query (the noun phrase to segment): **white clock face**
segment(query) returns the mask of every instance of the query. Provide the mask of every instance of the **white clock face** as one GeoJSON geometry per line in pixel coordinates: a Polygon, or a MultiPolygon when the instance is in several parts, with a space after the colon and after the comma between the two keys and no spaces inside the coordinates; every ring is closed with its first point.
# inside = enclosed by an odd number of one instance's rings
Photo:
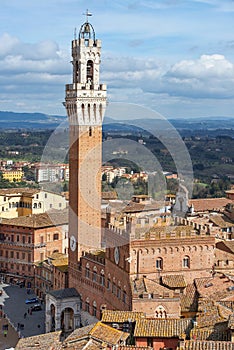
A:
{"type": "Polygon", "coordinates": [[[76,238],[72,235],[70,238],[70,249],[73,251],[77,250],[76,249],[76,238]]]}
{"type": "Polygon", "coordinates": [[[114,254],[115,263],[118,264],[119,262],[120,255],[119,254],[119,248],[117,247],[115,247],[114,254]]]}

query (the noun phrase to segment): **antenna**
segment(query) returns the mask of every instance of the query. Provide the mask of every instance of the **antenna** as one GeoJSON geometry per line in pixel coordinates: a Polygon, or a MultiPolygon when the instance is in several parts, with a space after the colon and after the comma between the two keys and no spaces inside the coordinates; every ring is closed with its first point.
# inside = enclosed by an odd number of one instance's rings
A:
{"type": "Polygon", "coordinates": [[[86,16],[86,21],[88,24],[88,17],[93,15],[88,11],[88,8],[85,13],[82,14],[86,16]]]}
{"type": "Polygon", "coordinates": [[[77,28],[75,26],[74,31],[74,40],[78,39],[77,38],[77,28]]]}

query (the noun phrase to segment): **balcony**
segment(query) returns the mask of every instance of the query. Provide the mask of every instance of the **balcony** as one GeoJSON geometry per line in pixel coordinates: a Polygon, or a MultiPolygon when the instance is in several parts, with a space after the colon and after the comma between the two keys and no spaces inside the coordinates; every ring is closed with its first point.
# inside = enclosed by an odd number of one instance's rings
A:
{"type": "Polygon", "coordinates": [[[39,248],[46,247],[46,243],[36,243],[38,244],[34,244],[33,247],[35,248],[39,248]]]}
{"type": "Polygon", "coordinates": [[[34,265],[33,262],[30,262],[26,260],[17,259],[4,257],[0,256],[0,260],[1,262],[14,263],[20,264],[29,265],[33,266],[34,265]]]}
{"type": "Polygon", "coordinates": [[[33,248],[34,246],[34,244],[30,243],[17,242],[13,242],[9,240],[5,240],[7,239],[3,240],[0,240],[1,245],[2,244],[5,244],[9,246],[17,246],[22,247],[33,248]]]}
{"type": "Polygon", "coordinates": [[[15,246],[27,248],[39,248],[46,247],[46,243],[39,243],[35,244],[31,243],[15,242],[9,241],[11,240],[0,240],[1,245],[2,244],[5,244],[9,246],[15,246]]]}

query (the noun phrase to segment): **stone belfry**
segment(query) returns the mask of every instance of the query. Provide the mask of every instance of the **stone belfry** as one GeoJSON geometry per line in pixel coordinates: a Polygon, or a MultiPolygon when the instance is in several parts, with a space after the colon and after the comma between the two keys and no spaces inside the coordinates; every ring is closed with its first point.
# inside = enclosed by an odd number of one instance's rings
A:
{"type": "Polygon", "coordinates": [[[101,176],[102,154],[102,123],[106,106],[106,85],[99,82],[100,69],[101,41],[96,39],[93,27],[88,20],[88,11],[87,18],[85,23],[81,26],[77,39],[76,36],[72,42],[73,83],[66,85],[66,96],[64,104],[66,108],[69,122],[69,170],[70,174],[69,183],[69,202],[70,206],[69,213],[69,287],[75,286],[76,274],[79,259],[83,252],[100,249],[101,247],[101,176]]]}

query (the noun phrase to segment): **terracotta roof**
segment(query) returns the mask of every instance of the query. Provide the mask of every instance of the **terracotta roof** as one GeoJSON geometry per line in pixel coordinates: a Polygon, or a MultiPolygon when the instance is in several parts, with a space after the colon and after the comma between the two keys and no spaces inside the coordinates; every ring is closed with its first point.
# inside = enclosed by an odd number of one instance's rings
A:
{"type": "Polygon", "coordinates": [[[35,214],[30,216],[22,216],[14,218],[8,219],[2,219],[1,225],[2,224],[16,226],[21,226],[25,227],[38,228],[56,226],[66,224],[68,223],[68,209],[65,209],[60,211],[60,210],[52,212],[48,212],[39,214],[35,214]]]}
{"type": "Polygon", "coordinates": [[[234,254],[234,242],[232,241],[221,241],[216,243],[216,248],[232,254],[234,254]]]}
{"type": "Polygon", "coordinates": [[[202,349],[209,350],[234,350],[234,344],[233,342],[217,341],[200,341],[186,340],[183,346],[180,346],[180,349],[189,350],[204,350],[202,349]]]}
{"type": "Polygon", "coordinates": [[[97,322],[96,324],[90,325],[89,326],[74,330],[71,335],[69,335],[66,339],[66,343],[72,342],[73,344],[76,339],[78,339],[77,340],[82,338],[83,337],[91,337],[99,341],[101,341],[109,344],[114,345],[118,344],[120,341],[124,341],[129,337],[129,333],[124,332],[111,327],[101,322],[97,322]]]}
{"type": "Polygon", "coordinates": [[[53,260],[51,261],[52,265],[54,265],[56,267],[60,267],[67,266],[68,264],[68,257],[64,257],[59,259],[53,260]]]}
{"type": "Polygon", "coordinates": [[[225,193],[230,194],[234,194],[234,189],[230,189],[230,190],[225,191],[225,193]]]}
{"type": "Polygon", "coordinates": [[[57,350],[64,350],[65,347],[65,349],[74,350],[84,350],[82,349],[89,350],[103,350],[103,344],[91,338],[92,339],[88,338],[87,339],[83,339],[77,340],[79,341],[74,343],[76,344],[70,344],[65,341],[64,342],[59,349],[54,349],[57,350]]]}
{"type": "Polygon", "coordinates": [[[118,197],[117,192],[115,191],[110,191],[108,192],[102,192],[102,199],[107,200],[113,199],[117,199],[118,197]]]}
{"type": "Polygon", "coordinates": [[[174,296],[174,292],[169,289],[166,287],[161,285],[155,281],[147,278],[143,278],[144,283],[145,287],[145,292],[154,294],[154,298],[159,297],[164,297],[171,298],[174,296]]]}
{"type": "Polygon", "coordinates": [[[93,337],[114,345],[120,342],[125,340],[129,337],[129,333],[124,332],[113,328],[100,322],[98,322],[91,331],[90,334],[93,337]]]}
{"type": "Polygon", "coordinates": [[[189,200],[189,204],[190,206],[193,205],[194,209],[195,212],[210,211],[214,210],[219,210],[225,207],[225,205],[233,201],[224,197],[221,198],[209,198],[193,199],[189,200]]]}
{"type": "Polygon", "coordinates": [[[70,298],[76,297],[80,297],[80,295],[75,288],[64,288],[64,289],[49,291],[48,293],[57,299],[70,298]]]}
{"type": "Polygon", "coordinates": [[[38,350],[52,350],[54,346],[59,344],[60,342],[61,331],[56,332],[48,333],[30,337],[20,339],[15,348],[15,350],[31,350],[35,348],[38,350]]]}
{"type": "Polygon", "coordinates": [[[210,221],[215,225],[221,228],[225,228],[232,227],[234,226],[234,223],[230,220],[224,215],[210,215],[209,218],[210,221]]]}
{"type": "Polygon", "coordinates": [[[28,188],[8,188],[6,189],[0,189],[0,195],[5,195],[3,196],[12,195],[21,195],[23,194],[32,196],[33,195],[41,191],[40,189],[28,188]]]}
{"type": "Polygon", "coordinates": [[[102,315],[102,322],[113,323],[123,323],[129,320],[130,318],[132,321],[136,321],[138,319],[144,318],[144,314],[143,312],[125,311],[117,311],[107,310],[103,310],[102,315]]]}
{"type": "Polygon", "coordinates": [[[160,337],[169,338],[174,337],[179,338],[183,335],[189,333],[189,332],[193,325],[192,323],[192,319],[187,319],[145,319],[137,320],[135,325],[134,336],[137,337],[160,337]]]}
{"type": "Polygon", "coordinates": [[[213,300],[207,299],[201,299],[203,300],[199,300],[198,308],[198,312],[196,318],[197,325],[199,328],[208,327],[214,327],[214,325],[226,321],[224,317],[220,313],[219,305],[216,304],[213,300]]]}
{"type": "Polygon", "coordinates": [[[183,275],[164,275],[166,276],[162,276],[162,283],[168,287],[171,288],[185,288],[186,286],[186,284],[185,279],[183,275]]]}
{"type": "Polygon", "coordinates": [[[186,288],[185,293],[182,297],[181,300],[181,311],[184,312],[192,311],[193,312],[197,311],[198,300],[198,296],[199,296],[195,287],[194,283],[190,284],[188,284],[186,288]]]}
{"type": "Polygon", "coordinates": [[[83,327],[75,329],[66,339],[66,341],[71,342],[69,341],[73,341],[73,340],[82,338],[87,337],[90,333],[90,332],[94,326],[92,323],[91,325],[90,325],[83,327]]]}
{"type": "Polygon", "coordinates": [[[127,213],[140,212],[147,211],[158,210],[164,206],[165,206],[165,203],[163,202],[159,202],[148,204],[143,202],[139,203],[131,202],[125,207],[124,212],[127,213]]]}
{"type": "Polygon", "coordinates": [[[153,347],[147,346],[142,346],[130,345],[126,345],[124,346],[120,346],[119,345],[118,350],[153,350],[153,347]]]}
{"type": "Polygon", "coordinates": [[[196,327],[191,330],[190,334],[190,338],[194,340],[207,340],[224,341],[228,341],[230,340],[230,336],[228,330],[228,322],[226,321],[214,325],[213,327],[209,327],[201,328],[196,327]]]}
{"type": "Polygon", "coordinates": [[[233,285],[232,277],[215,275],[213,278],[203,278],[195,279],[195,284],[200,297],[204,297],[204,299],[207,299],[215,301],[220,301],[227,297],[227,296],[234,295],[234,291],[233,290],[229,290],[228,287],[232,287],[233,285]]]}
{"type": "Polygon", "coordinates": [[[142,297],[143,293],[154,294],[154,298],[158,297],[157,296],[161,298],[162,297],[173,298],[174,294],[174,292],[166,287],[161,285],[157,282],[153,280],[144,277],[137,280],[132,281],[131,284],[133,296],[137,294],[138,297],[142,297]]]}

